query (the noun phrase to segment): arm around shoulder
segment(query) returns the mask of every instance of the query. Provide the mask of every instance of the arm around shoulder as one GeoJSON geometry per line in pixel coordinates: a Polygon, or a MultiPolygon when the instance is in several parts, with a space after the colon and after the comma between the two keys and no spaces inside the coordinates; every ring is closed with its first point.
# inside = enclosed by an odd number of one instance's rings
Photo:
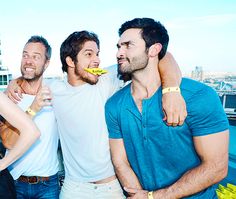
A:
{"type": "Polygon", "coordinates": [[[180,85],[182,77],[181,71],[176,61],[171,53],[167,52],[165,56],[159,61],[159,65],[158,67],[160,74],[162,83],[162,87],[164,88],[169,87],[175,87],[180,85]]]}
{"type": "Polygon", "coordinates": [[[165,116],[163,120],[165,120],[166,121],[168,125],[176,126],[178,125],[182,125],[187,115],[187,113],[185,101],[182,96],[179,87],[182,79],[182,75],[178,65],[173,56],[168,52],[167,52],[165,56],[160,60],[159,65],[158,67],[161,78],[162,86],[163,89],[167,89],[168,92],[163,93],[162,101],[163,105],[162,104],[165,116]],[[178,89],[173,89],[173,88],[177,88],[178,89]]]}
{"type": "Polygon", "coordinates": [[[15,103],[19,103],[17,102],[21,101],[22,95],[22,90],[20,86],[18,85],[21,85],[23,81],[23,79],[24,78],[20,77],[19,78],[11,80],[7,88],[4,92],[8,97],[10,99],[15,103]]]}

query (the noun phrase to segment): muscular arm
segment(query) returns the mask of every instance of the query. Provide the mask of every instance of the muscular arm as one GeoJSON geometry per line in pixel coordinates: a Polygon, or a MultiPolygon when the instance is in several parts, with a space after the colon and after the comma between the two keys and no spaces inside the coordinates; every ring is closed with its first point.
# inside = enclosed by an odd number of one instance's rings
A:
{"type": "Polygon", "coordinates": [[[182,198],[193,194],[205,189],[210,186],[218,182],[224,178],[227,174],[228,164],[228,135],[229,137],[228,131],[218,133],[204,136],[194,137],[194,142],[196,151],[201,159],[201,164],[197,167],[192,169],[187,172],[176,182],[172,185],[164,189],[161,189],[154,192],[154,199],[177,198],[182,198]]]}
{"type": "Polygon", "coordinates": [[[142,188],[136,175],[131,168],[127,158],[126,152],[124,146],[123,139],[110,139],[109,141],[110,145],[112,161],[115,169],[116,175],[117,175],[120,182],[123,187],[138,189],[142,189],[142,188]]]}
{"type": "Polygon", "coordinates": [[[162,85],[163,88],[170,87],[174,87],[179,86],[181,82],[182,76],[180,69],[176,61],[172,55],[171,53],[167,52],[165,56],[160,60],[158,69],[161,77],[162,85]]]}
{"type": "MultiPolygon", "coordinates": [[[[168,125],[176,126],[177,125],[182,125],[187,115],[186,106],[185,102],[181,94],[182,93],[174,92],[171,92],[164,94],[162,98],[163,108],[165,115],[164,121],[165,120],[166,120],[168,125]]],[[[160,60],[158,68],[161,77],[162,85],[163,88],[170,87],[179,87],[181,82],[182,76],[181,72],[177,63],[172,55],[168,52],[167,52],[165,56],[160,60]]]]}
{"type": "Polygon", "coordinates": [[[4,158],[0,160],[0,170],[2,170],[9,166],[12,163],[24,153],[35,141],[40,135],[39,131],[31,119],[19,108],[4,95],[4,94],[0,93],[0,114],[12,125],[20,131],[20,135],[18,140],[13,148],[6,154],[4,158]]]}

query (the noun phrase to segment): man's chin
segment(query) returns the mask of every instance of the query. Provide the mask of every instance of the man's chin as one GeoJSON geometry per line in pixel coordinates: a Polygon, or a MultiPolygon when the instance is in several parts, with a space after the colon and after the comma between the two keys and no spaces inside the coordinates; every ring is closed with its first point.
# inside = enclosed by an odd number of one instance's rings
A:
{"type": "Polygon", "coordinates": [[[119,67],[118,70],[118,74],[123,75],[129,75],[132,73],[128,70],[125,69],[127,68],[123,68],[119,67]]]}
{"type": "Polygon", "coordinates": [[[29,76],[25,75],[27,76],[23,76],[24,79],[28,81],[34,81],[40,78],[33,76],[29,76]]]}
{"type": "Polygon", "coordinates": [[[99,79],[95,80],[91,80],[87,83],[91,83],[89,84],[93,85],[97,84],[98,80],[99,79]]]}
{"type": "Polygon", "coordinates": [[[86,82],[92,85],[96,84],[98,82],[99,78],[98,77],[96,78],[90,78],[86,79],[86,82]]]}
{"type": "Polygon", "coordinates": [[[27,75],[23,75],[23,78],[26,80],[30,80],[34,79],[34,77],[27,75]]]}

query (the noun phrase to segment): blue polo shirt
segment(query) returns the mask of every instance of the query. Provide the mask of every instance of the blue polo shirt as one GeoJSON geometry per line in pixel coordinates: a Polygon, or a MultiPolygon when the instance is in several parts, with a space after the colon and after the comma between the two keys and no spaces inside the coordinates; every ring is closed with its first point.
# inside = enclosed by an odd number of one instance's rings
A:
{"type": "MultiPolygon", "coordinates": [[[[130,84],[125,87],[112,96],[107,102],[105,107],[106,111],[106,120],[109,132],[109,137],[113,139],[123,139],[128,159],[132,168],[137,176],[143,188],[150,191],[160,189],[173,184],[184,174],[189,170],[200,165],[200,159],[195,150],[193,139],[194,136],[201,136],[220,132],[228,129],[228,121],[221,104],[218,96],[213,89],[201,83],[188,79],[183,78],[181,85],[181,92],[186,102],[188,114],[185,122],[182,126],[172,127],[167,126],[163,121],[162,100],[161,88],[158,89],[153,96],[142,101],[142,115],[139,111],[135,103],[131,94],[130,84]]],[[[188,198],[202,198],[206,199],[216,197],[214,187],[209,188],[188,198]]]]}

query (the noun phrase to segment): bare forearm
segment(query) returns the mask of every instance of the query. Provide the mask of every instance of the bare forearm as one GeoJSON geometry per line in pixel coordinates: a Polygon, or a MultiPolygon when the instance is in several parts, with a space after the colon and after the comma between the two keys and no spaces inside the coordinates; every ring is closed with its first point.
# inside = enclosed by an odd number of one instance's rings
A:
{"type": "Polygon", "coordinates": [[[158,69],[159,69],[160,74],[162,83],[162,88],[169,87],[179,86],[181,82],[182,76],[180,69],[177,63],[172,55],[168,52],[167,52],[165,56],[160,60],[158,69]]]}
{"type": "Polygon", "coordinates": [[[123,166],[114,165],[115,167],[115,171],[120,182],[123,187],[139,189],[143,189],[142,188],[136,175],[133,171],[129,165],[121,165],[123,166]]]}
{"type": "MultiPolygon", "coordinates": [[[[17,127],[20,132],[20,135],[16,143],[13,147],[13,148],[9,150],[1,161],[0,166],[0,170],[4,169],[7,167],[21,156],[22,156],[25,151],[35,142],[38,137],[39,139],[40,134],[38,129],[30,119],[25,115],[24,116],[23,111],[21,115],[20,113],[20,119],[12,121],[11,120],[13,126],[14,124],[16,128],[17,127]]],[[[16,111],[16,115],[18,115],[17,113],[16,111]]]]}
{"type": "MultiPolygon", "coordinates": [[[[142,188],[136,175],[130,166],[125,149],[123,139],[109,139],[110,146],[111,150],[111,155],[113,164],[115,169],[116,175],[117,175],[120,182],[123,187],[137,189],[141,190],[142,188]]],[[[131,194],[129,193],[129,195],[133,195],[131,194]]]]}
{"type": "Polygon", "coordinates": [[[34,143],[39,136],[38,130],[36,128],[35,131],[34,131],[27,133],[27,136],[20,136],[17,142],[13,148],[5,155],[3,159],[1,159],[0,168],[0,170],[4,169],[14,162],[16,160],[21,156],[22,156],[25,151],[34,143]]]}
{"type": "Polygon", "coordinates": [[[19,138],[13,148],[5,155],[3,159],[0,160],[0,170],[4,169],[8,166],[23,154],[33,143],[40,135],[40,133],[38,129],[33,122],[28,116],[24,114],[22,110],[11,102],[4,94],[0,95],[0,113],[12,126],[16,128],[20,131],[20,135],[19,138]]]}
{"type": "Polygon", "coordinates": [[[154,192],[154,198],[157,199],[161,198],[164,199],[174,199],[181,198],[192,195],[203,190],[212,185],[218,182],[224,178],[227,173],[227,163],[223,163],[222,161],[221,165],[213,165],[203,164],[187,172],[176,182],[172,185],[164,189],[161,189],[154,192]]]}

